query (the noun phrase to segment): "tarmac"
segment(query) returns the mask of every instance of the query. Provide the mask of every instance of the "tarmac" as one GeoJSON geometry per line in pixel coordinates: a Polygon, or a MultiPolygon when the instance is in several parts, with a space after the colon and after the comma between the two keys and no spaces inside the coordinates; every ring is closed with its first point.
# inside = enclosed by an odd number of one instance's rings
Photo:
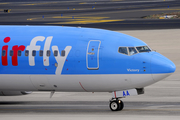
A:
{"type": "Polygon", "coordinates": [[[171,75],[163,80],[145,88],[145,94],[137,96],[132,96],[122,99],[125,105],[124,109],[122,111],[112,112],[109,108],[109,102],[108,102],[111,97],[111,93],[93,93],[63,92],[56,92],[52,98],[49,98],[51,92],[35,92],[29,95],[21,96],[0,96],[0,115],[2,120],[25,120],[23,119],[30,120],[34,119],[43,120],[47,120],[51,119],[55,120],[59,119],[74,120],[80,120],[84,119],[89,120],[93,119],[101,120],[99,119],[107,120],[111,119],[142,120],[146,119],[147,120],[161,120],[159,119],[168,120],[170,119],[175,120],[180,120],[180,55],[180,29],[167,29],[165,30],[139,30],[117,31],[123,33],[133,36],[142,40],[147,43],[150,47],[168,58],[174,62],[176,66],[176,72],[171,75]]]}
{"type": "Polygon", "coordinates": [[[119,30],[156,29],[175,29],[180,28],[180,19],[144,19],[144,17],[156,14],[166,13],[179,12],[180,10],[180,0],[52,0],[54,1],[46,0],[30,0],[26,1],[18,0],[0,0],[0,25],[45,25],[68,26],[73,26],[77,27],[79,26],[83,27],[98,28],[113,30],[119,30]]]}

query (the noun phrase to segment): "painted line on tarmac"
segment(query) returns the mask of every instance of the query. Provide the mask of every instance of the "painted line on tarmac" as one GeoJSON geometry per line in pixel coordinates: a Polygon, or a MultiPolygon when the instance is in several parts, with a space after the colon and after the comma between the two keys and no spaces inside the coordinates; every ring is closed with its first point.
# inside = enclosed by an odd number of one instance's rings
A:
{"type": "Polygon", "coordinates": [[[44,18],[40,17],[36,18],[30,18],[26,20],[31,21],[35,21],[44,19],[48,20],[49,19],[65,19],[68,21],[66,22],[59,22],[53,23],[55,22],[51,23],[44,23],[47,24],[85,24],[96,23],[100,23],[111,22],[124,21],[124,19],[107,19],[110,17],[92,17],[94,16],[90,17],[80,17],[74,16],[76,17],[72,16],[71,17],[69,16],[54,16],[50,17],[42,17],[44,18]]]}
{"type": "Polygon", "coordinates": [[[7,107],[7,108],[0,108],[0,110],[3,109],[8,109],[9,106],[10,107],[30,107],[28,106],[33,107],[39,107],[37,106],[42,107],[42,106],[45,107],[49,107],[49,106],[53,107],[57,107],[58,105],[58,107],[63,106],[64,107],[65,106],[69,107],[68,106],[72,107],[75,106],[73,107],[81,106],[85,106],[83,107],[89,106],[87,107],[92,106],[109,106],[107,105],[76,105],[70,104],[72,105],[65,104],[61,105],[57,104],[51,105],[43,105],[45,104],[41,105],[33,105],[35,104],[29,105],[22,105],[24,104],[20,105],[6,105],[8,104],[5,105],[1,104],[1,107],[7,107]]]}
{"type": "MultiPolygon", "coordinates": [[[[93,20],[106,19],[110,17],[92,17],[94,16],[90,17],[78,17],[74,16],[76,17],[72,16],[54,16],[50,17],[44,17],[44,19],[53,19],[51,18],[58,19],[88,19],[93,20]]],[[[37,17],[39,18],[30,18],[26,19],[31,21],[34,20],[42,20],[42,17],[37,17]]]]}
{"type": "MultiPolygon", "coordinates": [[[[63,108],[65,109],[61,108],[57,109],[58,108],[53,109],[55,108],[48,108],[50,109],[46,108],[45,109],[41,108],[19,108],[15,109],[17,108],[11,109],[6,108],[4,109],[0,109],[0,114],[2,110],[3,111],[13,111],[14,112],[19,111],[17,112],[24,111],[47,111],[58,110],[56,111],[63,110],[78,110],[76,111],[80,110],[100,110],[98,109],[93,109],[89,108],[89,109],[85,106],[84,107],[86,108],[78,108],[80,109],[74,108],[63,108]]],[[[127,108],[123,109],[124,112],[129,111],[142,111],[147,112],[148,111],[152,111],[157,112],[155,111],[159,112],[162,111],[166,112],[179,111],[180,111],[180,109],[125,109],[127,108]]]]}
{"type": "MultiPolygon", "coordinates": [[[[72,16],[76,17],[81,16],[88,16],[86,15],[90,16],[89,15],[95,16],[93,15],[101,15],[106,14],[104,15],[108,14],[121,13],[127,12],[131,12],[134,11],[132,12],[143,11],[141,10],[130,10],[126,11],[112,11],[106,12],[108,11],[104,12],[97,12],[99,11],[92,13],[83,13],[81,14],[79,13],[75,15],[69,16],[66,17],[72,17],[72,16]]],[[[40,18],[29,18],[26,20],[32,20],[43,19],[39,17],[40,18]]],[[[44,17],[47,18],[52,18],[57,16],[52,16],[54,17],[44,17]]]]}
{"type": "Polygon", "coordinates": [[[81,2],[83,3],[78,3],[81,4],[86,4],[88,2],[81,2]]]}
{"type": "Polygon", "coordinates": [[[0,5],[11,4],[9,3],[0,3],[0,5]]]}
{"type": "Polygon", "coordinates": [[[34,5],[32,6],[37,5],[44,5],[51,4],[64,3],[78,3],[83,1],[75,1],[71,0],[73,1],[69,0],[71,1],[62,1],[54,2],[56,1],[48,2],[38,2],[26,3],[28,4],[24,3],[23,3],[19,5],[29,6],[34,5]]]}
{"type": "MultiPolygon", "coordinates": [[[[92,15],[98,15],[109,14],[112,13],[110,14],[117,13],[130,12],[134,11],[132,12],[143,11],[161,11],[166,10],[171,11],[176,10],[180,10],[180,9],[150,9],[146,10],[135,10],[121,11],[117,11],[103,12],[90,13],[82,14],[72,15],[75,17],[81,16],[92,15]]],[[[46,19],[49,18],[59,18],[57,17],[61,18],[65,18],[65,17],[57,16],[54,16],[50,17],[45,17],[46,19]]],[[[39,17],[40,18],[29,18],[26,20],[34,20],[43,19],[39,17]]],[[[67,16],[66,18],[72,18],[72,16],[67,16]]],[[[85,9],[80,9],[83,10],[85,9]]]]}
{"type": "Polygon", "coordinates": [[[180,109],[169,109],[171,108],[167,109],[147,109],[141,108],[139,109],[123,109],[123,111],[180,111],[180,109]]]}
{"type": "MultiPolygon", "coordinates": [[[[109,24],[138,24],[136,25],[141,24],[166,24],[170,22],[149,22],[147,23],[106,23],[109,24]]],[[[180,22],[172,22],[175,23],[180,23],[180,22]]]]}
{"type": "Polygon", "coordinates": [[[168,11],[174,11],[178,10],[176,11],[180,10],[180,9],[148,9],[146,10],[141,10],[144,11],[165,11],[163,10],[168,11]]]}
{"type": "Polygon", "coordinates": [[[85,24],[98,23],[102,23],[111,22],[124,21],[123,19],[118,19],[120,20],[82,20],[78,21],[80,20],[76,21],[63,22],[49,23],[44,23],[47,24],[85,24]]]}
{"type": "Polygon", "coordinates": [[[84,110],[82,111],[87,110],[94,110],[92,111],[102,110],[102,108],[96,109],[92,109],[88,108],[90,109],[86,108],[78,108],[80,109],[74,108],[63,108],[65,109],[61,108],[57,109],[58,108],[54,109],[55,108],[44,109],[40,108],[42,109],[38,108],[32,108],[34,109],[30,108],[26,108],[24,109],[18,108],[20,109],[0,109],[0,113],[4,111],[8,111],[12,113],[13,112],[14,113],[24,111],[22,112],[27,111],[34,111],[32,112],[39,111],[50,111],[54,112],[54,110],[57,111],[71,110],[75,111],[84,110]]]}

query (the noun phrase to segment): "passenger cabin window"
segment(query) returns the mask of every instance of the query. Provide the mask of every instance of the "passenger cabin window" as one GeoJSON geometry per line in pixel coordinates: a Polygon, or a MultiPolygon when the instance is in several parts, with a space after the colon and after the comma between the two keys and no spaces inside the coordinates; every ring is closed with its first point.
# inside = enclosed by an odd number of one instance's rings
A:
{"type": "Polygon", "coordinates": [[[58,51],[56,49],[54,52],[54,56],[58,56],[58,51]]]}
{"type": "Polygon", "coordinates": [[[139,53],[144,52],[150,52],[151,51],[148,46],[139,46],[141,47],[136,47],[139,52],[139,53]]]}
{"type": "Polygon", "coordinates": [[[120,53],[128,55],[127,47],[119,47],[119,51],[118,49],[119,53],[120,53]]]}
{"type": "Polygon", "coordinates": [[[21,56],[21,51],[19,49],[18,53],[18,56],[21,56]]]}
{"type": "Polygon", "coordinates": [[[4,49],[2,52],[2,56],[5,56],[6,55],[6,51],[4,49]]]}
{"type": "Polygon", "coordinates": [[[25,50],[25,56],[29,56],[29,50],[25,50]]]}
{"type": "Polygon", "coordinates": [[[36,56],[36,51],[34,49],[32,52],[32,56],[36,56]]]}
{"type": "Polygon", "coordinates": [[[64,58],[65,54],[65,50],[62,50],[61,52],[61,56],[63,56],[64,58]]]}
{"type": "Polygon", "coordinates": [[[40,50],[39,52],[39,56],[41,56],[42,58],[43,54],[43,50],[40,50]]]}
{"type": "Polygon", "coordinates": [[[47,50],[47,56],[50,56],[50,50],[47,50]]]}
{"type": "Polygon", "coordinates": [[[14,54],[13,50],[10,50],[10,56],[13,56],[13,52],[14,54]]]}
{"type": "Polygon", "coordinates": [[[127,48],[129,49],[129,54],[132,55],[136,54],[137,52],[135,48],[133,47],[131,47],[127,48]]]}

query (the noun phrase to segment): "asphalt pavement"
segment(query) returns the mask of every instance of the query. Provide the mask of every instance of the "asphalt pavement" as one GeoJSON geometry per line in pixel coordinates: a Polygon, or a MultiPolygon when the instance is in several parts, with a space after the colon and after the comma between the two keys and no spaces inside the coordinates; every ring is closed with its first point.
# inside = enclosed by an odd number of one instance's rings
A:
{"type": "Polygon", "coordinates": [[[68,26],[73,26],[78,27],[76,26],[86,27],[107,29],[112,30],[116,30],[153,29],[169,29],[180,28],[180,19],[144,19],[145,16],[154,15],[152,14],[168,13],[180,11],[180,0],[150,0],[152,1],[146,0],[70,0],[64,1],[56,0],[52,1],[46,0],[37,0],[39,1],[32,0],[24,2],[25,1],[17,0],[16,1],[12,0],[4,1],[6,0],[0,0],[0,25],[45,25],[68,26]]]}

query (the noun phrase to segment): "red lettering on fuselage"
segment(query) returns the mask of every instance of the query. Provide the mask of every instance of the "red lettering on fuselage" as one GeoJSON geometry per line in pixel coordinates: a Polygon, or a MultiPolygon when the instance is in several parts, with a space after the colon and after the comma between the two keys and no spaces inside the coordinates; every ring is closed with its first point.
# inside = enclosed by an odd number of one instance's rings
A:
{"type": "Polygon", "coordinates": [[[8,45],[6,45],[2,47],[2,51],[5,50],[5,56],[0,57],[2,58],[2,64],[3,66],[7,66],[8,64],[7,53],[8,49],[8,45]]]}
{"type": "Polygon", "coordinates": [[[4,42],[7,43],[10,41],[10,37],[6,37],[5,39],[4,37],[4,42]]]}
{"type": "Polygon", "coordinates": [[[24,51],[25,47],[26,46],[22,45],[18,47],[18,45],[16,45],[12,47],[12,49],[14,53],[12,57],[12,64],[13,66],[17,66],[18,64],[18,60],[17,55],[18,57],[18,51],[21,50],[19,51],[24,51]]]}
{"type": "MultiPolygon", "coordinates": [[[[12,47],[13,53],[12,60],[12,64],[13,66],[17,66],[18,64],[18,51],[21,50],[19,51],[24,51],[25,50],[25,46],[24,45],[20,45],[18,48],[18,45],[16,45],[12,47]]],[[[8,45],[6,45],[2,47],[2,51],[5,51],[5,55],[2,55],[2,64],[3,66],[7,66],[8,64],[8,45]]],[[[6,37],[5,39],[4,37],[4,43],[8,43],[10,41],[10,37],[6,37]]]]}
{"type": "MultiPolygon", "coordinates": [[[[7,66],[8,64],[7,54],[8,52],[8,45],[6,45],[2,47],[2,51],[5,51],[5,55],[4,56],[2,55],[1,59],[2,57],[2,64],[3,66],[7,66]]],[[[7,43],[10,41],[10,37],[6,37],[5,39],[4,37],[4,42],[7,43]]]]}

